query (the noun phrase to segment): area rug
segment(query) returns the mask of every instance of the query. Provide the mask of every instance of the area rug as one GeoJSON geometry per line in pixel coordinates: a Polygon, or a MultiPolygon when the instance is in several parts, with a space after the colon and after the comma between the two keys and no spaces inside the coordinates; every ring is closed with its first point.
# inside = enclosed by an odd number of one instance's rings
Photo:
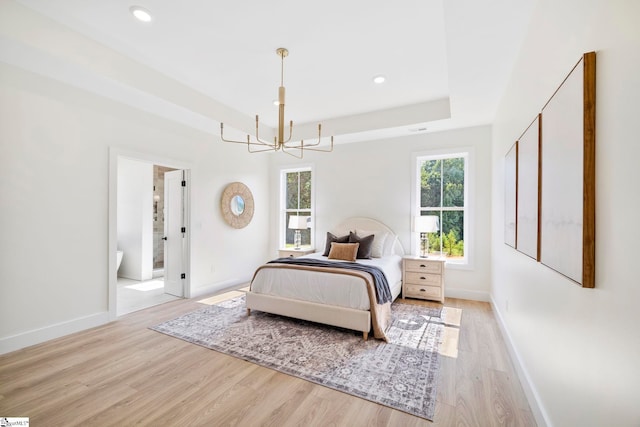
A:
{"type": "Polygon", "coordinates": [[[395,302],[392,306],[393,321],[388,331],[389,343],[374,339],[364,340],[359,332],[254,311],[247,317],[244,295],[203,308],[150,328],[156,331],[331,388],[430,420],[434,415],[439,365],[438,349],[441,343],[444,328],[443,309],[395,302]]]}

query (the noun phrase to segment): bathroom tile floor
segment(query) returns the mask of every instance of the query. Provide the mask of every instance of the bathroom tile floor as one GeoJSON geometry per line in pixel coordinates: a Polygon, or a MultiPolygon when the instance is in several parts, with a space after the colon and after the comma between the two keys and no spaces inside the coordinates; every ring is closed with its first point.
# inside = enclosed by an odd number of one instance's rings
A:
{"type": "Polygon", "coordinates": [[[147,281],[139,281],[123,278],[118,278],[117,285],[117,315],[119,316],[153,306],[176,300],[180,298],[164,293],[164,282],[162,277],[158,277],[147,281]]]}

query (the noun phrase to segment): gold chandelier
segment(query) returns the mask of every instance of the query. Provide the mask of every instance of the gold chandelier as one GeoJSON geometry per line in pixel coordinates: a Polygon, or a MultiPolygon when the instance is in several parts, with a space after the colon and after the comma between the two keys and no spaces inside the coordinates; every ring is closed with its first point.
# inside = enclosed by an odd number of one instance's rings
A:
{"type": "Polygon", "coordinates": [[[251,141],[251,136],[247,135],[247,141],[238,141],[225,139],[223,133],[224,127],[224,123],[220,123],[220,134],[222,141],[233,143],[246,144],[249,152],[253,153],[267,151],[276,151],[281,150],[286,153],[295,157],[302,158],[305,150],[324,152],[331,152],[333,149],[333,135],[330,139],[330,146],[326,148],[315,148],[320,144],[321,138],[321,124],[318,124],[318,138],[316,142],[306,144],[302,139],[298,142],[291,142],[293,127],[293,120],[289,124],[289,134],[286,140],[284,138],[284,119],[285,97],[285,88],[283,83],[284,67],[284,59],[289,53],[286,48],[279,48],[275,51],[281,59],[281,83],[278,94],[279,110],[278,135],[274,136],[273,143],[268,142],[260,139],[259,134],[259,116],[256,114],[256,124],[255,141],[251,141]]]}

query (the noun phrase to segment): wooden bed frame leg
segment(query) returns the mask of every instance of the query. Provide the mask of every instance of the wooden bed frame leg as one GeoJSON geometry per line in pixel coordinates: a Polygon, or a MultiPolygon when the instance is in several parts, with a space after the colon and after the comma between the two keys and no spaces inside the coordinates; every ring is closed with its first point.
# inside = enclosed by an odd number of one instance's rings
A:
{"type": "Polygon", "coordinates": [[[247,308],[247,316],[250,316],[251,314],[251,309],[247,308]]]}
{"type": "Polygon", "coordinates": [[[363,340],[366,341],[368,340],[368,332],[364,332],[363,330],[363,340]]]}

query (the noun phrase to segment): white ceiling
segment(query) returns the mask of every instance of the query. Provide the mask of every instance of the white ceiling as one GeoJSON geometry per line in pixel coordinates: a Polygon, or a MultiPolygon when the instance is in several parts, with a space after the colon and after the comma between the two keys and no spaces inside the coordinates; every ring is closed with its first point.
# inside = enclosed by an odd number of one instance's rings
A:
{"type": "Polygon", "coordinates": [[[150,67],[241,114],[251,129],[256,113],[266,126],[277,127],[277,108],[273,105],[280,82],[280,59],[274,50],[285,46],[291,52],[285,60],[284,83],[287,90],[286,119],[301,125],[320,122],[344,141],[403,135],[424,127],[435,130],[491,123],[525,33],[535,0],[402,0],[394,2],[375,0],[326,0],[314,3],[297,0],[258,1],[254,0],[17,0],[23,4],[145,65],[150,67]],[[147,24],[135,20],[128,10],[133,5],[140,5],[152,13],[154,20],[147,24]],[[371,81],[375,75],[384,75],[388,80],[379,86],[371,81]]]}

